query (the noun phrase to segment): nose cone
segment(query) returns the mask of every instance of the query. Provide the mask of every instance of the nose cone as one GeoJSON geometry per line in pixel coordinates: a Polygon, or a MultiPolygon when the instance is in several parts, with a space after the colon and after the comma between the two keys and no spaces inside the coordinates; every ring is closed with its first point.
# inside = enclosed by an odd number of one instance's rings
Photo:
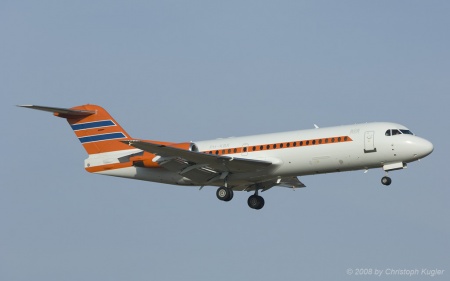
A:
{"type": "Polygon", "coordinates": [[[433,152],[434,148],[433,144],[429,141],[425,139],[419,138],[414,142],[416,142],[417,156],[418,158],[422,158],[427,156],[433,152]]]}

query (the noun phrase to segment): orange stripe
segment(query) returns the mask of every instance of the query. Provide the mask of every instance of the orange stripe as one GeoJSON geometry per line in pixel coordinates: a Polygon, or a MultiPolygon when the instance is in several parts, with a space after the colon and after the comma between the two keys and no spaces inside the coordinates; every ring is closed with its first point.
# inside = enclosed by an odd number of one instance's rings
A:
{"type": "Polygon", "coordinates": [[[340,136],[338,137],[322,138],[316,139],[304,140],[288,142],[265,144],[254,145],[250,146],[246,146],[216,150],[212,150],[202,151],[203,153],[220,155],[229,154],[239,154],[247,152],[265,151],[270,150],[280,149],[301,147],[308,146],[312,146],[325,144],[329,144],[354,141],[348,136],[340,136]]]}
{"type": "Polygon", "coordinates": [[[159,163],[152,162],[152,158],[148,158],[143,160],[142,161],[133,159],[133,161],[126,162],[122,163],[117,163],[98,166],[90,167],[86,167],[85,170],[91,173],[93,173],[111,170],[126,168],[131,167],[139,167],[141,166],[147,168],[159,168],[161,167],[157,164],[159,163]]]}
{"type": "Polygon", "coordinates": [[[132,162],[126,162],[122,163],[117,163],[104,165],[100,166],[88,167],[84,168],[87,169],[85,170],[91,173],[99,172],[109,170],[111,170],[123,168],[130,167],[132,166],[132,162]]]}

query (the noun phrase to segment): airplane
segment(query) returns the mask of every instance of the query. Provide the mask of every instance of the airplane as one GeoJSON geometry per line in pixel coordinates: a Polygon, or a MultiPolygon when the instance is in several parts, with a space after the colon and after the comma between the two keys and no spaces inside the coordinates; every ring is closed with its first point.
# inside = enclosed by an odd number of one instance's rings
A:
{"type": "Polygon", "coordinates": [[[381,180],[382,185],[390,185],[392,181],[387,172],[406,168],[408,163],[421,159],[432,153],[434,148],[432,143],[415,135],[407,128],[400,124],[385,122],[368,123],[322,128],[317,126],[313,129],[210,140],[179,143],[132,138],[106,110],[97,105],[88,104],[69,108],[63,108],[33,105],[18,105],[21,107],[51,112],[56,116],[66,119],[89,156],[84,163],[85,170],[92,173],[175,185],[192,186],[218,186],[216,195],[219,200],[227,202],[232,200],[234,191],[243,191],[254,192],[247,201],[249,207],[256,210],[262,209],[266,201],[258,194],[275,186],[287,187],[292,189],[306,187],[297,177],[301,176],[348,171],[382,168],[386,173],[381,180]]]}

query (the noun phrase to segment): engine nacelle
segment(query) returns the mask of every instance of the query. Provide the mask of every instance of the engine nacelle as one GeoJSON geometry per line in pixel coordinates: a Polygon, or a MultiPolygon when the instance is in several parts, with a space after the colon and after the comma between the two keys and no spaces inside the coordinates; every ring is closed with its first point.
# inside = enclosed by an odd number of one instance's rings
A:
{"type": "Polygon", "coordinates": [[[198,149],[195,143],[189,142],[185,142],[183,143],[179,143],[168,145],[166,146],[171,147],[178,148],[180,149],[192,151],[198,151],[198,149]]]}

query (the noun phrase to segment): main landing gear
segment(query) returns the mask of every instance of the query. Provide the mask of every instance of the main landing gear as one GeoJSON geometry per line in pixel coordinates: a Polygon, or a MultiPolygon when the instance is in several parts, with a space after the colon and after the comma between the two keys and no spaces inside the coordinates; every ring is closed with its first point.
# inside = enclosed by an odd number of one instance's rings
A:
{"type": "MultiPolygon", "coordinates": [[[[258,195],[258,190],[256,190],[254,195],[251,195],[248,199],[248,206],[253,209],[260,210],[258,209],[262,209],[265,203],[264,198],[258,195]]],[[[217,189],[216,195],[219,200],[227,202],[231,200],[232,200],[234,193],[232,189],[227,187],[222,186],[217,189]]]]}
{"type": "Polygon", "coordinates": [[[234,194],[233,190],[231,188],[223,187],[219,187],[216,193],[217,198],[222,201],[228,202],[229,201],[233,198],[234,194]]]}
{"type": "Polygon", "coordinates": [[[265,203],[264,198],[258,195],[258,190],[256,190],[254,195],[251,195],[248,199],[248,206],[253,209],[259,210],[259,209],[263,208],[263,207],[265,203]]]}

